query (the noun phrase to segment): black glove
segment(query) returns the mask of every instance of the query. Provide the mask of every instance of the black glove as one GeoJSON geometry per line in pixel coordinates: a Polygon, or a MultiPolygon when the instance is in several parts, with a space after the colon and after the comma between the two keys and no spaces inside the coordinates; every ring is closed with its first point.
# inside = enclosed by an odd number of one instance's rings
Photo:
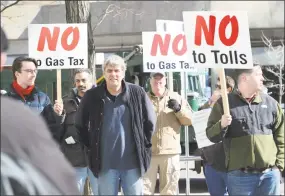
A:
{"type": "Polygon", "coordinates": [[[179,102],[174,99],[170,99],[168,102],[167,107],[174,110],[175,113],[180,111],[181,109],[181,105],[178,103],[179,102]]]}

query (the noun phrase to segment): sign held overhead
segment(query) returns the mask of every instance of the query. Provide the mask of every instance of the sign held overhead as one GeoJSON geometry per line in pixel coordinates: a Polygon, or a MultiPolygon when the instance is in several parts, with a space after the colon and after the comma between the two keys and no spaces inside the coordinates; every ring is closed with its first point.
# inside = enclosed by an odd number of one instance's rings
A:
{"type": "Polygon", "coordinates": [[[29,35],[29,55],[37,60],[38,65],[38,69],[65,69],[84,68],[88,68],[88,51],[87,28],[87,24],[30,24],[28,33],[29,35]]]}
{"type": "Polygon", "coordinates": [[[161,71],[170,72],[189,71],[195,68],[190,64],[188,56],[186,41],[184,33],[166,32],[142,32],[143,44],[143,56],[144,72],[154,72],[161,71]]]}
{"type": "Polygon", "coordinates": [[[222,68],[239,69],[252,68],[253,65],[247,13],[245,12],[219,12],[207,11],[195,12],[192,11],[188,12],[183,12],[184,32],[174,32],[170,31],[162,32],[142,32],[143,46],[143,52],[144,72],[151,72],[162,71],[169,72],[190,71],[194,68],[222,68]]]}
{"type": "Polygon", "coordinates": [[[187,45],[189,49],[189,57],[194,64],[193,66],[219,68],[231,68],[240,69],[251,68],[253,65],[248,20],[246,12],[225,12],[205,11],[195,12],[190,11],[186,12],[183,12],[183,19],[187,45]]]}

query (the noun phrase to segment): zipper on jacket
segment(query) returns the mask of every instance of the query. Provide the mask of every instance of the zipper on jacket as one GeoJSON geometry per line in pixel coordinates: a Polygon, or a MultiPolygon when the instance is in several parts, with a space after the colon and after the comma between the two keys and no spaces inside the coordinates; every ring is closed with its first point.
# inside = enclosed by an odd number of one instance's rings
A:
{"type": "Polygon", "coordinates": [[[161,111],[159,110],[161,110],[160,107],[160,101],[159,99],[161,98],[157,97],[156,102],[157,100],[158,110],[159,121],[158,128],[158,135],[159,139],[158,137],[157,147],[158,151],[157,153],[159,154],[161,149],[162,148],[160,148],[162,144],[161,140],[162,136],[160,126],[161,128],[161,122],[162,118],[161,120],[161,115],[159,115],[161,111]]]}
{"type": "MultiPolygon", "coordinates": [[[[98,165],[99,165],[98,171],[98,175],[101,168],[101,157],[100,153],[101,155],[100,151],[101,143],[100,145],[101,136],[101,132],[103,124],[103,116],[105,101],[106,100],[102,99],[101,100],[103,104],[102,103],[102,108],[100,114],[100,123],[98,131],[98,137],[99,137],[97,141],[95,138],[95,145],[97,145],[97,160],[96,160],[98,165]]],[[[94,137],[96,134],[95,132],[94,137]]],[[[93,138],[90,139],[93,140],[93,138]]],[[[92,140],[91,143],[92,145],[92,140]]],[[[96,129],[95,131],[97,131],[96,129]]],[[[90,130],[91,132],[91,129],[90,130]]]]}
{"type": "MultiPolygon", "coordinates": [[[[141,173],[142,176],[143,174],[142,167],[144,167],[145,172],[146,170],[147,169],[145,163],[144,165],[144,161],[146,157],[144,156],[144,152],[141,151],[141,154],[138,147],[138,141],[134,130],[135,126],[134,120],[133,118],[134,114],[133,111],[129,105],[128,103],[127,106],[129,108],[131,115],[131,120],[130,118],[132,127],[133,132],[132,130],[133,136],[135,141],[136,151],[138,155],[138,157],[137,157],[139,162],[141,173]]],[[[142,146],[146,145],[144,143],[144,132],[143,134],[143,143],[139,142],[141,143],[141,150],[145,150],[144,148],[146,147],[142,148],[142,146]]]]}
{"type": "MultiPolygon", "coordinates": [[[[252,133],[252,156],[254,168],[256,168],[256,163],[255,156],[256,152],[255,137],[255,133],[252,133]]],[[[250,101],[249,103],[248,101],[248,105],[250,112],[250,114],[254,116],[254,118],[255,120],[255,116],[254,111],[251,106],[252,106],[250,101]]],[[[251,120],[253,120],[252,118],[251,120]]],[[[252,121],[251,123],[253,123],[252,121]]]]}
{"type": "Polygon", "coordinates": [[[253,143],[252,141],[253,149],[253,156],[254,168],[256,168],[256,164],[255,155],[256,153],[255,152],[256,150],[255,145],[256,147],[255,142],[255,137],[253,133],[253,139],[252,137],[253,143]]]}

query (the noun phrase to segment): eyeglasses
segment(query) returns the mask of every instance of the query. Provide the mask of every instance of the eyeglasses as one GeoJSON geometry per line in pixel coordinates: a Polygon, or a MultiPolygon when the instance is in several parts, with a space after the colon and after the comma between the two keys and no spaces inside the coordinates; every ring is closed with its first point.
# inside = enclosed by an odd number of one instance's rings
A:
{"type": "Polygon", "coordinates": [[[37,74],[38,72],[38,70],[36,68],[35,70],[31,69],[26,69],[21,71],[24,71],[31,74],[33,73],[37,74]]]}

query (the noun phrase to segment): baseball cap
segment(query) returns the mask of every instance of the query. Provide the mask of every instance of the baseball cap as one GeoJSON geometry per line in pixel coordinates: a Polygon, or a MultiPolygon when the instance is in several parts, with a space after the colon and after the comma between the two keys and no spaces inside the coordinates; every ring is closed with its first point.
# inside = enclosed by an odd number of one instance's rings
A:
{"type": "Polygon", "coordinates": [[[155,77],[157,75],[162,75],[160,76],[165,77],[165,73],[163,72],[152,72],[150,75],[150,77],[155,77]]]}

